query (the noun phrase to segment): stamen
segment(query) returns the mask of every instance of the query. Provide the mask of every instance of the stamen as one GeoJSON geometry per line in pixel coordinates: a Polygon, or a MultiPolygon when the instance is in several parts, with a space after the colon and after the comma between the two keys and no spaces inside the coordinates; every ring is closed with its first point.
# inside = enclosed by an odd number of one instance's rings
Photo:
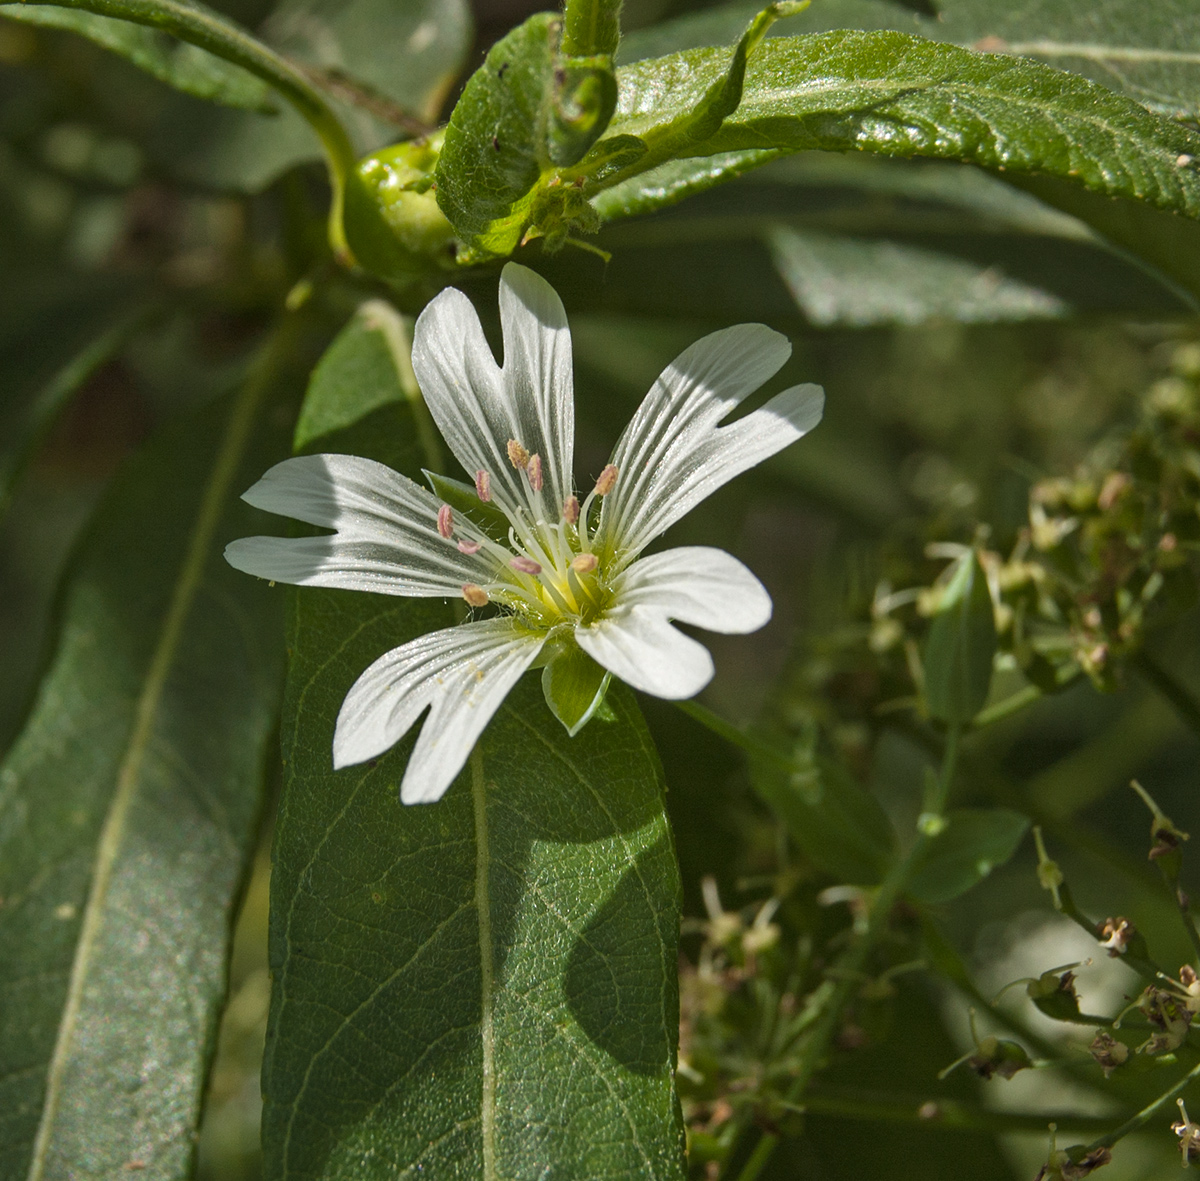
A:
{"type": "Polygon", "coordinates": [[[515,438],[507,441],[507,454],[513,467],[520,470],[526,469],[529,463],[530,457],[529,452],[515,438]]]}
{"type": "Polygon", "coordinates": [[[458,551],[466,555],[472,555],[476,553],[480,550],[481,546],[480,542],[474,541],[460,540],[457,544],[458,551]]]}
{"type": "Polygon", "coordinates": [[[539,563],[525,556],[518,556],[511,558],[509,563],[510,567],[520,572],[532,575],[536,575],[541,573],[542,567],[539,563]]]}
{"type": "Polygon", "coordinates": [[[543,485],[542,463],[540,455],[535,453],[529,458],[527,467],[526,469],[531,486],[535,492],[541,492],[543,485]]]}
{"type": "Polygon", "coordinates": [[[595,494],[602,496],[608,495],[614,487],[619,473],[617,466],[608,463],[602,471],[596,482],[594,489],[595,494]]]}
{"type": "Polygon", "coordinates": [[[571,563],[571,568],[578,573],[589,573],[595,570],[599,563],[597,556],[592,553],[583,553],[575,557],[571,563]]]}
{"type": "Polygon", "coordinates": [[[477,495],[482,502],[489,502],[491,498],[490,493],[490,476],[486,471],[480,470],[476,472],[475,481],[475,486],[477,495]]]}
{"type": "Polygon", "coordinates": [[[487,605],[489,598],[487,592],[477,585],[468,583],[463,585],[462,590],[462,597],[471,607],[480,608],[487,605]]]}
{"type": "Polygon", "coordinates": [[[437,528],[439,535],[446,539],[450,539],[453,532],[453,516],[451,508],[448,504],[442,504],[438,511],[437,520],[437,528]]]}
{"type": "Polygon", "coordinates": [[[569,524],[573,526],[577,524],[580,514],[580,504],[578,498],[573,495],[568,498],[563,507],[562,514],[564,520],[569,524]]]}

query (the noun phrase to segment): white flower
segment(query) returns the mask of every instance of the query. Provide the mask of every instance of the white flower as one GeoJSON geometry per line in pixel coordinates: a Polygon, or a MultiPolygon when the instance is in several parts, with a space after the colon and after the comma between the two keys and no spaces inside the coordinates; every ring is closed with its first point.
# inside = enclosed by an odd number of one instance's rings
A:
{"type": "Polygon", "coordinates": [[[601,705],[609,673],[648,693],[668,699],[690,698],[710,680],[714,668],[707,649],[672,626],[671,619],[723,633],[753,632],[771,617],[771,598],[744,564],[715,547],[680,547],[640,558],[646,546],[720,486],[798,439],[820,420],[824,396],[817,385],[794,386],[724,428],[717,424],[783,366],[791,351],[786,338],[762,325],[745,324],[715,332],[686,349],[657,379],[582,504],[572,477],[574,421],[571,345],[564,309],[554,290],[533,271],[509,263],[499,283],[504,365],[497,366],[472,305],[459,290],[446,289],[428,305],[416,323],[412,361],[431,414],[475,488],[434,479],[440,497],[375,461],[344,455],[299,456],[276,465],[243,498],[259,508],[336,531],[307,538],[254,537],[232,542],[225,555],[237,569],[280,582],[429,597],[461,596],[473,609],[495,603],[499,613],[422,636],[379,657],[351,687],[337,718],[332,760],[339,769],[386,752],[430,709],[405,773],[400,794],[405,804],[437,800],[445,793],[504,697],[527,669],[540,662],[548,703],[573,734],[601,705]]]}

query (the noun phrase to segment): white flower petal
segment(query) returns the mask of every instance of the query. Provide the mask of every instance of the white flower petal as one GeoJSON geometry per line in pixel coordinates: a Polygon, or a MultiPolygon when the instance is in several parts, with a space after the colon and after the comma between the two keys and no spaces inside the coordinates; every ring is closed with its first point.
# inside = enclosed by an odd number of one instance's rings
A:
{"type": "Polygon", "coordinates": [[[339,712],[332,753],[335,769],[363,762],[385,752],[404,736],[428,707],[430,711],[407,766],[400,790],[404,804],[436,801],[443,795],[463,767],[475,743],[511,688],[534,660],[544,644],[544,637],[525,631],[508,616],[458,626],[430,633],[388,652],[369,667],[352,686],[339,712]]]}
{"type": "Polygon", "coordinates": [[[498,366],[485,339],[477,314],[465,294],[453,288],[444,290],[423,310],[414,328],[413,366],[431,413],[453,453],[472,479],[480,469],[489,474],[493,498],[507,511],[523,506],[535,519],[557,520],[567,496],[571,495],[574,419],[571,341],[565,313],[558,296],[545,280],[526,268],[510,263],[503,270],[500,286],[500,308],[504,345],[504,367],[498,366]],[[544,486],[540,493],[533,489],[525,472],[514,468],[506,453],[509,439],[541,457],[544,486]]]}
{"type": "Polygon", "coordinates": [[[654,609],[664,616],[724,634],[742,634],[760,629],[770,618],[773,610],[770,596],[758,578],[740,561],[724,551],[710,547],[679,547],[636,560],[623,572],[615,589],[615,597],[622,607],[654,609]]]}
{"type": "Polygon", "coordinates": [[[657,608],[640,606],[613,611],[592,625],[576,627],[575,637],[580,647],[596,661],[632,687],[662,698],[674,700],[694,696],[711,680],[714,670],[712,659],[705,647],[677,630],[657,608]]]}
{"type": "Polygon", "coordinates": [[[604,500],[597,545],[624,563],[724,483],[799,439],[820,420],[824,393],[815,385],[796,386],[774,397],[762,408],[723,428],[717,424],[782,366],[792,351],[786,338],[761,324],[742,324],[710,334],[689,347],[660,375],[619,441],[612,460],[619,472],[614,489],[604,500]]]}
{"type": "MultiPolygon", "coordinates": [[[[273,467],[242,498],[253,506],[336,531],[333,535],[302,538],[254,537],[233,541],[224,554],[233,567],[257,576],[291,584],[325,586],[410,596],[458,596],[464,583],[487,583],[496,565],[482,552],[465,556],[453,541],[439,536],[437,529],[439,502],[430,492],[381,464],[363,458],[341,455],[317,455],[292,458],[273,467]]],[[[457,533],[474,540],[478,531],[462,520],[457,533]]]]}

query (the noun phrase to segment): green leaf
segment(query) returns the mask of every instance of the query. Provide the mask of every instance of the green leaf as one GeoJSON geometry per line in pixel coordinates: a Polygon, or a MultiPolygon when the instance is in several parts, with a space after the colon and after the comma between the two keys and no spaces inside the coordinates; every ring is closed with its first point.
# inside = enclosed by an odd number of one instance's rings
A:
{"type": "Polygon", "coordinates": [[[963,894],[1012,857],[1029,827],[1029,820],[1021,814],[1002,808],[990,809],[956,809],[945,814],[946,826],[928,844],[926,853],[910,879],[908,891],[913,897],[928,903],[944,903],[963,894]]]}
{"type": "Polygon", "coordinates": [[[1200,113],[1200,11],[1191,0],[1158,0],[1148,5],[1139,0],[1094,0],[1082,5],[1069,0],[1032,0],[1019,6],[1000,5],[991,0],[939,0],[937,21],[919,19],[920,30],[930,37],[988,49],[992,52],[1025,55],[1090,78],[1170,117],[1195,119],[1200,113]]]}
{"type": "MultiPolygon", "coordinates": [[[[1200,154],[1200,135],[1085,79],[1024,59],[978,53],[896,32],[837,32],[820,35],[769,39],[750,60],[740,106],[702,146],[674,140],[673,123],[699,102],[727,69],[729,50],[690,50],[619,69],[620,102],[609,129],[613,136],[633,136],[654,147],[647,160],[670,146],[672,153],[705,156],[742,151],[819,149],[955,159],[1000,171],[1045,174],[1070,179],[1108,196],[1130,196],[1167,210],[1200,216],[1200,177],[1194,157],[1200,154]]],[[[619,182],[639,169],[636,164],[601,178],[605,187],[619,182]]],[[[601,154],[607,141],[601,139],[592,153],[601,154]]]]}
{"type": "Polygon", "coordinates": [[[793,840],[818,868],[842,882],[870,885],[880,882],[891,860],[894,842],[893,828],[877,799],[857,782],[843,767],[829,760],[815,758],[789,772],[775,762],[756,758],[751,761],[754,787],[784,821],[793,840]]]}
{"type": "Polygon", "coordinates": [[[1002,274],[997,269],[929,249],[885,239],[858,238],[776,226],[769,233],[769,240],[779,271],[806,318],[815,325],[861,327],[883,324],[915,325],[931,319],[948,319],[963,322],[989,322],[1062,317],[1069,310],[1065,302],[1053,294],[1002,274]]]}
{"type": "Polygon", "coordinates": [[[226,963],[232,918],[263,808],[263,764],[275,729],[282,664],[279,605],[265,585],[238,575],[222,559],[223,544],[252,528],[252,514],[236,497],[254,475],[286,451],[289,383],[284,358],[297,349],[296,325],[278,334],[239,394],[174,427],[126,465],[95,519],[65,579],[57,649],[24,729],[0,769],[0,1172],[30,1178],[118,1176],[131,1169],[162,1179],[188,1176],[208,1063],[226,985],[226,963]]]}
{"type": "Polygon", "coordinates": [[[512,253],[532,226],[558,244],[569,229],[577,226],[594,231],[597,220],[578,187],[553,184],[543,191],[538,182],[557,165],[574,164],[605,130],[617,102],[616,85],[609,57],[572,58],[561,53],[562,19],[545,12],[529,18],[492,47],[483,65],[473,74],[451,116],[437,168],[437,201],[469,249],[461,257],[467,261],[512,253]]]}
{"type": "Polygon", "coordinates": [[[271,88],[261,79],[215,55],[147,27],[85,11],[46,5],[21,3],[0,5],[0,16],[30,24],[72,31],[118,54],[172,87],[198,98],[236,108],[275,113],[278,105],[271,100],[271,88]]]}
{"type": "MultiPolygon", "coordinates": [[[[397,799],[412,736],[377,761],[335,773],[330,765],[334,719],[349,686],[375,657],[421,633],[453,623],[447,603],[301,588],[290,593],[289,668],[283,726],[286,778],[274,850],[271,923],[272,1008],[265,1074],[264,1147],[267,1177],[392,1178],[409,1170],[445,1177],[683,1178],[683,1132],[672,1077],[678,1024],[677,969],[679,886],[657,761],[631,693],[618,688],[609,695],[616,721],[569,737],[544,704],[536,673],[525,677],[485,732],[468,767],[439,803],[405,808],[397,799]]],[[[306,446],[365,453],[416,475],[421,459],[409,405],[392,399],[347,429],[306,446]]],[[[330,357],[310,397],[341,400],[351,381],[336,381],[330,357]]],[[[351,338],[342,337],[339,362],[352,371],[351,338]]]]}
{"type": "Polygon", "coordinates": [[[951,724],[963,724],[972,720],[986,702],[990,688],[997,641],[992,601],[985,573],[974,550],[958,561],[944,589],[926,639],[924,655],[924,694],[927,707],[933,717],[951,724]]]}

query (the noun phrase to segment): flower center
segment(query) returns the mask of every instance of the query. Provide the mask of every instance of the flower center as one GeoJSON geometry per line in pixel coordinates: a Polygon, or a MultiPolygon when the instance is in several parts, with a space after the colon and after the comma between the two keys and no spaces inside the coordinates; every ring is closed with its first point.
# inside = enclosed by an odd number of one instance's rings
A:
{"type": "MultiPolygon", "coordinates": [[[[561,507],[558,521],[533,520],[521,507],[503,510],[509,522],[507,546],[470,524],[459,524],[449,504],[440,505],[436,523],[438,534],[468,556],[482,552],[495,564],[491,579],[481,584],[464,584],[463,597],[472,608],[480,608],[493,601],[513,611],[539,630],[548,630],[564,623],[587,624],[599,617],[608,606],[612,595],[589,535],[589,515],[596,498],[606,496],[616,484],[618,469],[609,463],[582,504],[571,494],[561,507]]],[[[514,468],[523,472],[532,492],[541,494],[544,484],[542,461],[538,454],[531,454],[518,440],[508,441],[507,455],[514,468]]],[[[474,485],[481,501],[491,502],[491,480],[488,472],[477,471],[474,485]]],[[[529,502],[541,503],[540,495],[529,502]]]]}

